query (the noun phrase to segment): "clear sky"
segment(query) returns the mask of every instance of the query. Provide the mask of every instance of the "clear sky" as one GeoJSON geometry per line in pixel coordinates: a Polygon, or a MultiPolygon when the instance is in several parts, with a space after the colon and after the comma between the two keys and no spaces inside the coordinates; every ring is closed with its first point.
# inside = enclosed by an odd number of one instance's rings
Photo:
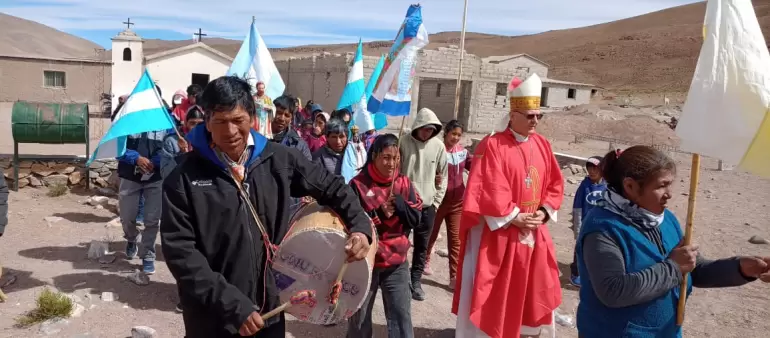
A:
{"type": "MultiPolygon", "coordinates": [[[[0,12],[35,21],[90,40],[110,49],[110,38],[126,27],[120,23],[130,17],[136,24],[132,28],[145,38],[176,40],[190,39],[199,28],[210,37],[220,37],[238,40],[244,38],[253,15],[257,20],[259,30],[269,47],[283,47],[309,44],[354,43],[361,37],[364,41],[393,39],[412,0],[219,0],[0,0],[0,12]]],[[[611,21],[698,1],[690,0],[469,0],[467,31],[511,35],[531,34],[551,30],[579,27],[611,21]]],[[[429,32],[457,31],[461,29],[463,0],[422,0],[424,22],[429,32]]]]}

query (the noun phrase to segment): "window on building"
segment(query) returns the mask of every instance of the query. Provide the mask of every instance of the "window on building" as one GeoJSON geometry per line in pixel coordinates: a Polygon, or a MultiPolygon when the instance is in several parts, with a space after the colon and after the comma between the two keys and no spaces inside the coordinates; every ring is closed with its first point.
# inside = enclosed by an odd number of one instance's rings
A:
{"type": "Polygon", "coordinates": [[[567,94],[567,98],[570,99],[576,99],[577,90],[573,88],[569,88],[567,94]]]}
{"type": "Polygon", "coordinates": [[[507,88],[509,86],[505,83],[497,83],[496,86],[496,96],[506,96],[507,94],[507,88]]]}
{"type": "Polygon", "coordinates": [[[123,49],[123,61],[132,61],[132,58],[131,49],[127,47],[123,49]]]}
{"type": "Polygon", "coordinates": [[[59,71],[44,71],[44,86],[54,88],[66,88],[66,76],[65,72],[59,71]]]}
{"type": "Polygon", "coordinates": [[[210,80],[210,75],[208,74],[204,74],[192,73],[191,84],[196,84],[204,88],[206,87],[210,80]]]}
{"type": "Polygon", "coordinates": [[[440,83],[438,83],[436,87],[436,97],[440,97],[441,96],[441,92],[442,84],[440,83]]]}

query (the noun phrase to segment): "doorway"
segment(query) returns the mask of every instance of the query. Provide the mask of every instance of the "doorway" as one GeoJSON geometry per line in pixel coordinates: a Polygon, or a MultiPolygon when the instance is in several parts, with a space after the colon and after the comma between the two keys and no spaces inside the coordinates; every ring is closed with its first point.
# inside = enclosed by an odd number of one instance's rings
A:
{"type": "Polygon", "coordinates": [[[209,83],[210,75],[208,74],[204,74],[192,73],[191,84],[196,84],[200,86],[202,87],[200,88],[205,88],[208,83],[209,83]]]}
{"type": "Polygon", "coordinates": [[[548,107],[548,96],[549,88],[547,87],[542,87],[541,90],[541,95],[540,106],[543,107],[548,107]]]}

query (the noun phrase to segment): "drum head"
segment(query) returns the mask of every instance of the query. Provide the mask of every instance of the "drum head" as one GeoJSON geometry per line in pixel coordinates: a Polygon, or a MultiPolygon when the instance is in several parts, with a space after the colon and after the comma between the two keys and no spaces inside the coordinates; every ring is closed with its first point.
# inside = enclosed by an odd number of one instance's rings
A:
{"type": "Polygon", "coordinates": [[[286,312],[303,321],[315,324],[330,324],[337,323],[352,316],[361,306],[366,297],[371,280],[371,272],[373,268],[366,259],[349,264],[342,281],[342,290],[335,308],[329,301],[329,295],[332,286],[346,258],[344,247],[347,239],[347,234],[340,230],[320,226],[302,229],[286,237],[279,248],[273,263],[273,271],[280,296],[281,303],[287,302],[300,291],[311,290],[316,292],[315,304],[300,304],[289,307],[286,312]]]}

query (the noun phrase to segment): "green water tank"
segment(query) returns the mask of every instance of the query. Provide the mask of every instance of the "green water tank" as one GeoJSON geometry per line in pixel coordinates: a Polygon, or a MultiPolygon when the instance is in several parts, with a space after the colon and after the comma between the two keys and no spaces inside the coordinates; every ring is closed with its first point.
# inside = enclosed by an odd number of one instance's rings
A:
{"type": "Polygon", "coordinates": [[[12,135],[15,142],[20,143],[65,144],[85,144],[88,139],[88,126],[89,120],[88,105],[84,103],[71,103],[65,104],[16,101],[12,109],[12,135]]]}

